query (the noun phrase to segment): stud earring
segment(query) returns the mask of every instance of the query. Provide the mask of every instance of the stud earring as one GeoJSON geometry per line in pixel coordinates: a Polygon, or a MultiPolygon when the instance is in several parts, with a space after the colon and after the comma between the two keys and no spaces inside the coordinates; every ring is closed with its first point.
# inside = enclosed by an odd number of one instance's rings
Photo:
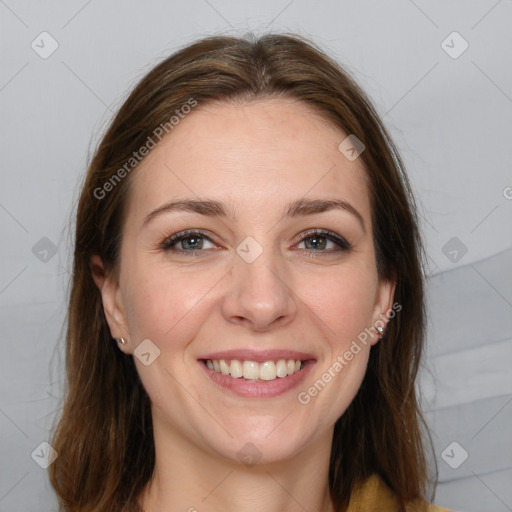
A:
{"type": "Polygon", "coordinates": [[[125,342],[124,338],[118,338],[117,340],[118,344],[123,345],[127,344],[126,343],[126,340],[125,342]]]}
{"type": "Polygon", "coordinates": [[[384,331],[385,330],[381,327],[380,326],[376,327],[376,328],[380,336],[380,339],[382,339],[384,331]]]}

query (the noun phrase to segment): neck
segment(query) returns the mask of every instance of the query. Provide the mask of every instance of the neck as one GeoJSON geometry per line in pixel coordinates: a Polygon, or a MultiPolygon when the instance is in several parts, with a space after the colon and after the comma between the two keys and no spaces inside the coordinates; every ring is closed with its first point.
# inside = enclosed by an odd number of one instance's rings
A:
{"type": "Polygon", "coordinates": [[[182,437],[174,431],[164,430],[155,425],[154,431],[156,460],[153,477],[138,501],[145,512],[161,512],[172,510],[187,512],[212,512],[221,510],[227,512],[252,512],[259,509],[268,512],[302,512],[306,510],[333,512],[334,508],[330,497],[328,476],[332,434],[332,429],[288,460],[250,466],[242,464],[239,460],[226,459],[206,451],[190,440],[182,437]]]}

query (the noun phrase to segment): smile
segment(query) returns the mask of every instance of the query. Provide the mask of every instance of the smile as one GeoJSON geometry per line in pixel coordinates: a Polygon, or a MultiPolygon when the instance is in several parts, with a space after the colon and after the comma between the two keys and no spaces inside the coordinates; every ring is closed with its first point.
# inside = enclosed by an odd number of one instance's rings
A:
{"type": "Polygon", "coordinates": [[[224,359],[216,360],[207,359],[206,362],[207,367],[217,373],[237,379],[242,378],[248,380],[272,381],[278,378],[283,378],[298,372],[303,368],[304,362],[300,360],[288,359],[280,359],[276,361],[267,361],[260,363],[255,361],[247,360],[244,361],[234,360],[229,361],[224,359]]]}
{"type": "Polygon", "coordinates": [[[291,350],[267,350],[263,351],[247,350],[228,350],[207,354],[203,354],[197,361],[209,380],[215,384],[218,388],[241,397],[250,398],[269,398],[284,394],[303,384],[302,383],[316,363],[316,359],[313,354],[291,350]]]}

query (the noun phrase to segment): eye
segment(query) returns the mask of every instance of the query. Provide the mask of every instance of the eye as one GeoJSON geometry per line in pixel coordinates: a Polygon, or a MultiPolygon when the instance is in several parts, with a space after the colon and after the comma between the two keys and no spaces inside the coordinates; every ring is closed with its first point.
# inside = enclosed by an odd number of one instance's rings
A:
{"type": "Polygon", "coordinates": [[[311,252],[320,252],[329,253],[343,251],[347,251],[351,249],[350,243],[342,237],[326,230],[313,229],[308,231],[302,235],[301,240],[297,245],[304,244],[304,249],[311,252]]]}
{"type": "Polygon", "coordinates": [[[186,253],[191,255],[195,255],[196,251],[202,251],[206,249],[214,249],[215,245],[208,236],[201,232],[192,230],[185,230],[187,231],[180,232],[166,238],[161,244],[161,248],[166,251],[178,253],[186,253]]]}
{"type": "MultiPolygon", "coordinates": [[[[195,230],[186,230],[167,237],[161,242],[160,247],[164,251],[183,254],[189,256],[193,256],[198,254],[207,250],[216,249],[216,244],[205,233],[195,230]]],[[[309,252],[311,257],[318,257],[321,253],[327,254],[344,251],[349,251],[351,247],[350,243],[342,237],[330,231],[318,229],[312,229],[302,234],[301,239],[297,246],[304,244],[304,247],[297,247],[309,252]]]]}

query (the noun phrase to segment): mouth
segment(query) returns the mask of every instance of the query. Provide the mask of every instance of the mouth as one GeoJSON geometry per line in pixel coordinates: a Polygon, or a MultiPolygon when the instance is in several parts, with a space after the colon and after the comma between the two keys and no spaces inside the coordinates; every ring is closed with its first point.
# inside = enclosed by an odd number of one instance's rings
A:
{"type": "Polygon", "coordinates": [[[239,396],[260,398],[277,396],[290,390],[298,385],[304,378],[316,361],[311,355],[290,351],[253,352],[245,351],[235,351],[209,355],[198,360],[210,379],[222,387],[231,391],[239,396]]]}
{"type": "Polygon", "coordinates": [[[290,359],[280,359],[276,361],[267,361],[260,363],[255,361],[247,360],[242,361],[238,360],[227,360],[223,359],[217,360],[206,359],[208,360],[203,360],[207,367],[217,373],[237,379],[242,378],[246,380],[261,381],[272,381],[279,378],[284,378],[300,371],[304,368],[306,361],[290,359]]]}

